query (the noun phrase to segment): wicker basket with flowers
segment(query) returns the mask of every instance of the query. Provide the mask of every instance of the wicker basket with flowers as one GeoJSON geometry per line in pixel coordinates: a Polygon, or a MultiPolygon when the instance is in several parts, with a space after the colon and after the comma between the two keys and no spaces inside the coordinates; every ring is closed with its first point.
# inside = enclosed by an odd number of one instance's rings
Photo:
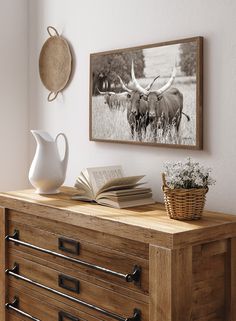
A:
{"type": "Polygon", "coordinates": [[[208,186],[214,184],[215,180],[210,176],[211,170],[210,168],[205,168],[197,162],[193,162],[189,157],[185,162],[167,163],[164,166],[164,172],[162,173],[165,207],[170,218],[180,220],[195,220],[201,218],[206,198],[206,194],[208,191],[208,186]]]}

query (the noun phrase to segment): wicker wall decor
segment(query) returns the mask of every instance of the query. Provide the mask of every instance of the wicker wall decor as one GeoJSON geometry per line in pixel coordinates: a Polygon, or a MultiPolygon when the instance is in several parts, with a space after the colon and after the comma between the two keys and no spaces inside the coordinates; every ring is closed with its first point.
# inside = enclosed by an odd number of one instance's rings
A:
{"type": "Polygon", "coordinates": [[[72,64],[72,57],[69,45],[67,41],[61,36],[59,34],[55,28],[51,26],[47,26],[47,30],[50,37],[46,40],[41,50],[39,60],[39,72],[41,80],[44,85],[50,92],[47,98],[49,102],[55,100],[59,92],[60,92],[64,89],[68,82],[71,74],[72,64]]]}

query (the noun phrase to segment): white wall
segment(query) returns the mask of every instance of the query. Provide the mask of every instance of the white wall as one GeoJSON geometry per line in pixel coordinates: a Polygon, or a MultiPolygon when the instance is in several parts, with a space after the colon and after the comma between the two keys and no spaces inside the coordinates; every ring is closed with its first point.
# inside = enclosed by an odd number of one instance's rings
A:
{"type": "Polygon", "coordinates": [[[0,157],[0,191],[24,188],[28,185],[27,175],[28,167],[28,143],[27,139],[28,133],[28,38],[28,0],[22,0],[18,1],[12,0],[1,0],[0,3],[0,148],[1,152],[0,157]]]}
{"type": "MultiPolygon", "coordinates": [[[[213,210],[230,212],[236,214],[235,189],[236,176],[236,127],[235,123],[236,107],[236,38],[235,34],[236,26],[235,14],[236,10],[236,2],[232,0],[173,0],[169,1],[151,0],[122,0],[118,1],[104,0],[97,1],[91,0],[82,1],[78,0],[35,0],[30,2],[30,77],[29,81],[30,101],[30,128],[43,128],[54,135],[60,131],[65,132],[68,137],[70,145],[70,156],[66,184],[72,185],[83,167],[113,164],[122,164],[127,174],[146,173],[157,200],[162,200],[160,171],[164,160],[177,160],[190,156],[213,168],[217,183],[215,187],[211,188],[207,198],[207,207],[213,210]],[[89,54],[94,52],[140,45],[194,36],[201,35],[205,37],[204,60],[204,151],[191,151],[163,148],[90,142],[88,137],[89,101],[89,54]],[[47,37],[46,29],[47,25],[54,25],[71,43],[74,51],[75,71],[71,84],[64,92],[63,98],[58,99],[51,104],[46,101],[47,93],[40,81],[38,73],[38,56],[42,45],[47,37]]],[[[35,144],[31,138],[31,159],[34,153],[35,144]]]]}

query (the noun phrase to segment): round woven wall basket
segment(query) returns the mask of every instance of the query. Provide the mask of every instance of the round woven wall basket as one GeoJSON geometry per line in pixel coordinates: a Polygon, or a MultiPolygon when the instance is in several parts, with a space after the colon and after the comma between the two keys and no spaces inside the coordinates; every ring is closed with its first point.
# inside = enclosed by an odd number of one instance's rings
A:
{"type": "Polygon", "coordinates": [[[61,36],[60,36],[55,28],[50,25],[47,30],[50,37],[46,40],[43,46],[40,53],[39,62],[39,72],[41,80],[44,85],[50,92],[48,96],[48,101],[50,102],[57,98],[58,93],[64,89],[68,82],[71,74],[72,64],[72,57],[70,49],[67,41],[61,36]]]}
{"type": "Polygon", "coordinates": [[[202,216],[206,198],[206,193],[208,192],[208,188],[201,188],[179,189],[172,189],[167,186],[164,173],[162,174],[163,184],[164,200],[166,209],[168,215],[171,219],[182,220],[199,220],[202,216]]]}

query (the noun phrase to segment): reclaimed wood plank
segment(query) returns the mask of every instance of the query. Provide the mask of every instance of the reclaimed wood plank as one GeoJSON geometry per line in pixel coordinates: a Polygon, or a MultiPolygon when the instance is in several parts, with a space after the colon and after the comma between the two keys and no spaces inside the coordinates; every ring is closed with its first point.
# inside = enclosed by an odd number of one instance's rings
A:
{"type": "MultiPolygon", "coordinates": [[[[113,312],[119,314],[117,315],[131,316],[135,308],[139,308],[142,312],[142,321],[148,321],[148,304],[142,301],[139,301],[129,296],[115,292],[114,289],[107,289],[97,285],[79,276],[79,274],[65,266],[62,271],[62,268],[54,264],[49,267],[43,264],[42,260],[40,265],[32,260],[23,258],[22,255],[17,256],[16,252],[10,252],[9,259],[9,265],[13,267],[16,261],[19,265],[20,274],[24,276],[48,287],[64,293],[73,297],[113,312]],[[64,278],[63,284],[75,290],[75,280],[79,281],[79,292],[70,290],[60,285],[59,276],[63,273],[64,278]],[[73,278],[73,281],[67,281],[67,277],[73,278]]],[[[45,295],[49,296],[57,300],[61,301],[61,296],[44,290],[45,295]]],[[[15,280],[20,284],[24,283],[24,286],[28,286],[29,284],[20,280],[15,280]]],[[[10,276],[9,283],[11,285],[14,278],[10,276]]],[[[29,254],[27,258],[30,258],[29,254]]]]}
{"type": "Polygon", "coordinates": [[[6,217],[5,208],[1,207],[0,208],[0,320],[2,321],[6,321],[5,305],[6,301],[5,302],[6,294],[6,278],[5,274],[6,264],[6,256],[5,245],[6,225],[6,217]]]}
{"type": "Polygon", "coordinates": [[[192,249],[191,247],[174,250],[167,249],[155,246],[150,246],[150,280],[152,277],[152,282],[150,282],[150,297],[149,318],[153,321],[189,321],[191,318],[192,290],[192,249]]]}
{"type": "Polygon", "coordinates": [[[113,235],[125,238],[129,240],[134,240],[146,243],[151,243],[160,246],[171,248],[183,247],[192,244],[198,244],[203,241],[213,241],[230,237],[236,237],[236,216],[210,212],[204,212],[203,218],[198,221],[183,222],[169,219],[166,214],[163,204],[157,204],[126,209],[120,210],[83,202],[80,202],[71,200],[71,196],[76,190],[72,188],[63,187],[59,195],[37,195],[33,190],[29,190],[5,193],[0,194],[0,205],[43,218],[65,223],[69,221],[72,226],[78,226],[88,228],[92,226],[98,231],[104,233],[111,230],[113,235]]]}
{"type": "Polygon", "coordinates": [[[235,321],[236,319],[236,238],[233,238],[228,240],[228,254],[226,258],[226,277],[225,281],[226,299],[226,312],[225,321],[235,321]]]}
{"type": "Polygon", "coordinates": [[[139,257],[146,259],[149,259],[149,244],[141,242],[132,240],[128,240],[124,238],[119,237],[112,234],[106,233],[102,233],[94,230],[92,225],[89,229],[82,228],[79,226],[74,226],[69,224],[69,221],[62,224],[58,224],[58,222],[50,220],[33,215],[28,214],[17,211],[9,210],[8,215],[10,226],[14,225],[15,227],[24,225],[25,227],[30,226],[30,228],[35,228],[38,230],[47,231],[54,234],[58,234],[72,239],[77,238],[88,243],[97,244],[105,248],[110,249],[116,250],[125,254],[131,255],[139,257]]]}

